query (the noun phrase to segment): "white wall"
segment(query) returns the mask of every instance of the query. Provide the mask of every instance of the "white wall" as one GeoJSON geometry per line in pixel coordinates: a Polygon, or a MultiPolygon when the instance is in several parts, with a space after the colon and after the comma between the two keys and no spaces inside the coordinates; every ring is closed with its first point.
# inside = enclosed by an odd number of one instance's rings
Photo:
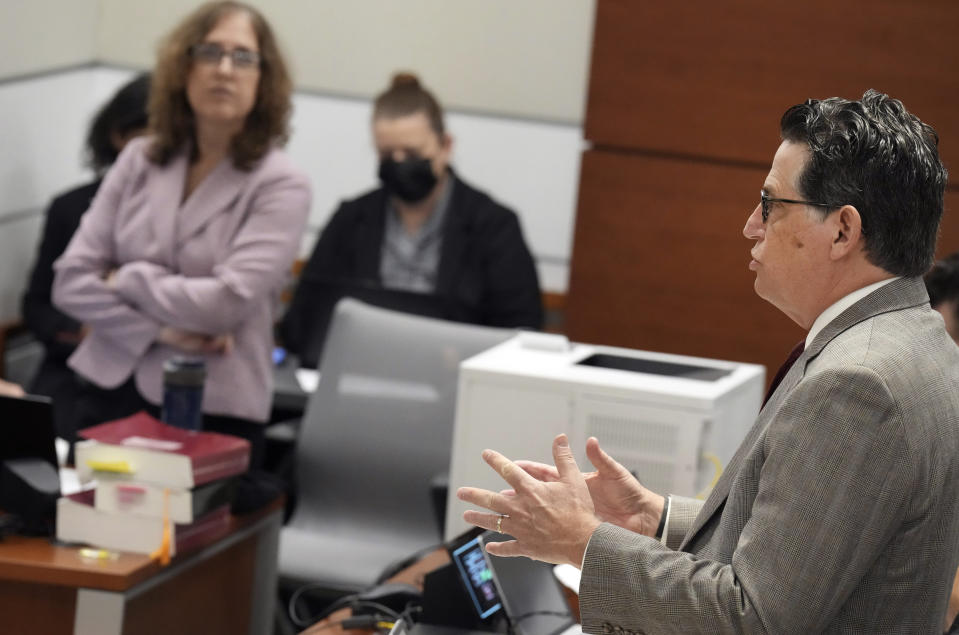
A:
{"type": "MultiPolygon", "coordinates": [[[[583,119],[595,0],[251,0],[268,18],[290,58],[299,88],[330,94],[368,98],[383,89],[396,69],[414,69],[450,108],[577,124],[583,119]]],[[[158,39],[201,1],[197,0],[100,0],[101,14],[97,36],[97,58],[108,63],[146,68],[152,64],[158,39]]]]}
{"type": "Polygon", "coordinates": [[[97,21],[100,4],[99,0],[1,0],[0,5],[0,78],[9,77],[92,62],[96,56],[97,21]]]}
{"type": "Polygon", "coordinates": [[[20,296],[34,257],[43,208],[54,194],[71,185],[90,180],[91,174],[83,168],[80,149],[89,118],[97,102],[93,88],[97,71],[90,69],[81,69],[63,73],[44,76],[28,80],[0,83],[0,137],[3,141],[4,152],[0,152],[0,322],[19,316],[20,296]]]}

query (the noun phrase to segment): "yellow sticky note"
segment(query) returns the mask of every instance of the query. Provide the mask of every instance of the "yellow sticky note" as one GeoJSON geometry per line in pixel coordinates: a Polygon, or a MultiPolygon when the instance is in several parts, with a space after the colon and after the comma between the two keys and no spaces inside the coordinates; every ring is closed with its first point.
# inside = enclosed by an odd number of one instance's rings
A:
{"type": "Polygon", "coordinates": [[[122,460],[88,460],[87,465],[95,471],[110,472],[117,473],[130,474],[135,471],[128,461],[122,460]]]}

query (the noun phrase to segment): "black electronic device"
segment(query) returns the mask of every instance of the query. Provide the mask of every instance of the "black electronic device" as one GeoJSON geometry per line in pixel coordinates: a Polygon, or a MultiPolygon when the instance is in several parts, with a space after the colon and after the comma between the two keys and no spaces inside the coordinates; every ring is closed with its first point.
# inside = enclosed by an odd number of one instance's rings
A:
{"type": "Polygon", "coordinates": [[[60,495],[58,465],[56,453],[52,406],[50,400],[44,397],[28,397],[20,398],[0,396],[0,509],[19,518],[19,530],[24,533],[44,535],[52,534],[55,518],[56,502],[60,495]]]}
{"type": "Polygon", "coordinates": [[[419,293],[384,288],[377,283],[358,281],[348,281],[325,279],[314,279],[304,275],[298,284],[297,297],[301,298],[298,303],[297,328],[304,332],[296,334],[300,342],[286,342],[291,352],[298,356],[301,367],[318,368],[335,305],[343,298],[353,298],[377,307],[427,317],[443,319],[453,319],[453,310],[449,300],[439,295],[419,293]]]}
{"type": "Polygon", "coordinates": [[[485,621],[502,609],[502,602],[495,582],[493,578],[493,571],[483,545],[483,534],[481,533],[470,538],[461,544],[451,546],[448,550],[452,561],[456,568],[461,581],[469,596],[474,610],[480,620],[485,621]]]}
{"type": "Polygon", "coordinates": [[[429,624],[488,632],[497,632],[501,630],[502,604],[483,544],[483,529],[475,528],[445,544],[451,562],[427,574],[424,581],[423,612],[419,621],[429,624]]]}
{"type": "MultiPolygon", "coordinates": [[[[505,611],[516,635],[555,635],[582,632],[573,617],[561,587],[553,572],[553,565],[521,557],[508,558],[492,556],[488,557],[492,574],[500,591],[505,611]]],[[[503,534],[488,533],[486,542],[509,540],[513,537],[503,534]]]]}

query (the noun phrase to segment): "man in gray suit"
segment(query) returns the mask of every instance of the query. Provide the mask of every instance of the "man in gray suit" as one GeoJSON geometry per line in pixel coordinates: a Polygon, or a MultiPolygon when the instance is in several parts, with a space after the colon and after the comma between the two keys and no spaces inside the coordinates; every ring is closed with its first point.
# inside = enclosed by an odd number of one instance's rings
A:
{"type": "Polygon", "coordinates": [[[580,605],[584,630],[593,633],[815,633],[934,633],[942,630],[947,597],[959,557],[959,353],[930,304],[921,277],[931,266],[947,175],[938,157],[936,133],[887,96],[869,90],[860,101],[814,99],[788,109],[781,121],[782,141],[743,234],[754,242],[751,252],[756,292],[808,331],[804,344],[706,501],[661,496],[644,488],[590,438],[586,452],[597,471],[581,475],[564,435],[553,441],[554,466],[512,461],[489,449],[483,457],[513,488],[499,493],[461,487],[459,498],[493,511],[465,511],[467,522],[511,534],[516,540],[488,545],[490,553],[582,565],[580,605]]]}

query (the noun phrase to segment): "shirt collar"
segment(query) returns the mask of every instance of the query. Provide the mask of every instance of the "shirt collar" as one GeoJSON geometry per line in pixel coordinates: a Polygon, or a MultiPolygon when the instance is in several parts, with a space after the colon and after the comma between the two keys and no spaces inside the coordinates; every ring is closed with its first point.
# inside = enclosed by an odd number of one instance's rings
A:
{"type": "MultiPolygon", "coordinates": [[[[439,232],[447,215],[454,185],[454,175],[449,171],[447,181],[442,185],[442,190],[431,213],[417,233],[410,239],[418,243],[439,232]]],[[[394,231],[398,231],[402,229],[398,210],[394,204],[391,197],[387,197],[387,221],[394,231]]]]}
{"type": "Polygon", "coordinates": [[[900,278],[902,276],[898,276],[880,281],[854,291],[840,299],[824,310],[816,319],[812,325],[805,339],[805,348],[808,349],[821,330],[844,311],[874,291],[900,278]]]}

